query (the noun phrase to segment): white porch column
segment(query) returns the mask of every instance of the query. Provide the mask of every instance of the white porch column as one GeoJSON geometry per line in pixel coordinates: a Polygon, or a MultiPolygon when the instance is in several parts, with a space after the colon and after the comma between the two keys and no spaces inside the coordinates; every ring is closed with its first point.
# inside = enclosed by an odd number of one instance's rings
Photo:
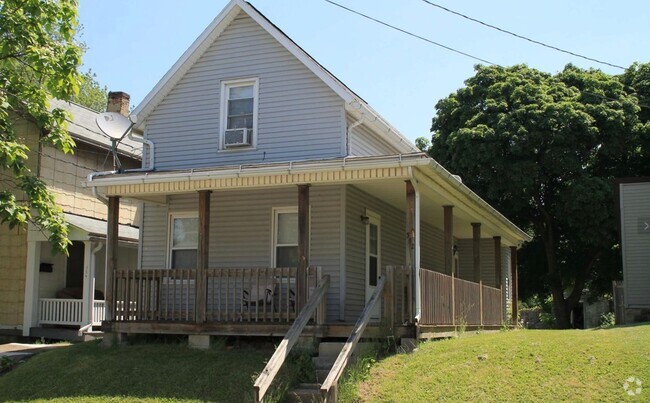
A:
{"type": "Polygon", "coordinates": [[[24,336],[29,336],[30,332],[30,328],[38,325],[39,293],[39,278],[40,256],[40,242],[36,241],[28,241],[27,249],[26,272],[24,310],[23,327],[22,331],[24,336]]]}
{"type": "Polygon", "coordinates": [[[93,306],[94,292],[94,273],[92,273],[92,260],[93,250],[91,241],[84,241],[84,267],[83,274],[82,317],[82,327],[90,323],[93,306]]]}
{"type": "Polygon", "coordinates": [[[416,181],[414,181],[415,197],[415,241],[414,260],[416,280],[415,296],[416,300],[415,309],[415,319],[420,322],[421,312],[421,300],[420,279],[421,257],[420,244],[421,246],[421,219],[420,196],[419,188],[416,181]]]}

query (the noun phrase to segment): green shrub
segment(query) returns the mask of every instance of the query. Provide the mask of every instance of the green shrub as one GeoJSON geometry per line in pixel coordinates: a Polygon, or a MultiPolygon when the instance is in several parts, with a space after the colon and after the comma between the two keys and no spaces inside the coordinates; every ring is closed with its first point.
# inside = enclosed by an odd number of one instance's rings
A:
{"type": "Polygon", "coordinates": [[[607,312],[609,313],[605,313],[600,316],[600,328],[611,328],[615,326],[615,314],[612,312],[607,312]]]}

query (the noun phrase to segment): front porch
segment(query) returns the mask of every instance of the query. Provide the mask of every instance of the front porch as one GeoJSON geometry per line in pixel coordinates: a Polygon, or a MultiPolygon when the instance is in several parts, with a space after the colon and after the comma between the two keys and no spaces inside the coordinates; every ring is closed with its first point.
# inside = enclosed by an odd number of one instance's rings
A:
{"type": "Polygon", "coordinates": [[[128,332],[248,335],[280,335],[296,320],[315,288],[325,276],[331,282],[315,315],[311,320],[312,332],[350,326],[360,317],[379,282],[382,269],[393,267],[394,281],[387,284],[388,294],[372,318],[396,328],[404,327],[413,332],[419,326],[499,326],[504,323],[509,301],[516,297],[516,248],[525,235],[451,176],[421,154],[407,156],[366,158],[229,168],[119,175],[93,179],[93,184],[106,193],[110,203],[107,236],[107,283],[106,328],[123,334],[128,332]],[[115,245],[116,215],[122,197],[144,201],[139,266],[137,270],[121,270],[115,245]]]}

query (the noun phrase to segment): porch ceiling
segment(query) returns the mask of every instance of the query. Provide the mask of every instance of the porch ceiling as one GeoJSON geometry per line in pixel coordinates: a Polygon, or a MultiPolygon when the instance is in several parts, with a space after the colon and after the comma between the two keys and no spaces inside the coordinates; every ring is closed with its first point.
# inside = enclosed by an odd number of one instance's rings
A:
{"type": "MultiPolygon", "coordinates": [[[[405,181],[396,179],[378,182],[367,182],[355,184],[359,189],[384,201],[404,212],[406,208],[406,188],[405,181]]],[[[440,229],[443,229],[443,206],[453,204],[453,203],[430,188],[424,186],[420,186],[421,198],[421,221],[440,229]]],[[[472,228],[471,223],[478,220],[463,210],[456,208],[454,211],[454,236],[458,238],[472,238],[472,228]]],[[[487,238],[502,235],[487,226],[482,226],[482,237],[487,238]]]]}

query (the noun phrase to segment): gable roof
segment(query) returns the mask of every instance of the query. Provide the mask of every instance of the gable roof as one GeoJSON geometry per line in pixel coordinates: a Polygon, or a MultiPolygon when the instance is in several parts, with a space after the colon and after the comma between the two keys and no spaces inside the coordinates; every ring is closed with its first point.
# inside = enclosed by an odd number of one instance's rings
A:
{"type": "Polygon", "coordinates": [[[243,0],[231,0],[210,24],[183,54],[136,108],[133,112],[137,117],[136,129],[141,129],[150,113],[155,109],[189,70],[200,58],[210,46],[226,29],[239,13],[244,12],[320,79],[339,96],[344,100],[346,110],[354,116],[363,120],[389,142],[405,153],[419,151],[413,143],[383,118],[362,99],[314,59],[283,32],[249,3],[243,0]]]}

